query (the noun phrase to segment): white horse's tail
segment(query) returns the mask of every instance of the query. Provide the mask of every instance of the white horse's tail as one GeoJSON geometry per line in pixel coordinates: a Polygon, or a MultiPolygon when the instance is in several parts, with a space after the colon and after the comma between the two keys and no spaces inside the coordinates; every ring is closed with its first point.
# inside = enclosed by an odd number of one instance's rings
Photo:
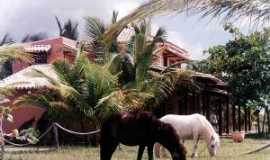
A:
{"type": "Polygon", "coordinates": [[[159,143],[155,143],[154,146],[154,150],[155,158],[160,158],[160,151],[161,145],[159,143]]]}

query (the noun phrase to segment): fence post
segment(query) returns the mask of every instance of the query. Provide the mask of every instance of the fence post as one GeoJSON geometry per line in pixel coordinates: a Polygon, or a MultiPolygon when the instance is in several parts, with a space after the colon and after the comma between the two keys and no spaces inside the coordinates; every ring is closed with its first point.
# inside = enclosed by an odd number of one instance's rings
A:
{"type": "Polygon", "coordinates": [[[56,149],[59,149],[59,137],[58,132],[58,128],[53,122],[53,129],[54,137],[55,141],[56,149]]]}
{"type": "Polygon", "coordinates": [[[4,141],[2,145],[1,143],[1,160],[4,160],[4,151],[5,153],[4,146],[4,141]]]}

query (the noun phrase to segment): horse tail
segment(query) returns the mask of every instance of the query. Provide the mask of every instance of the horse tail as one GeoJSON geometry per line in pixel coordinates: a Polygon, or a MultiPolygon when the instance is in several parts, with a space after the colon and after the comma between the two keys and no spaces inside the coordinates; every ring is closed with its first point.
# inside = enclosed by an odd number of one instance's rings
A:
{"type": "Polygon", "coordinates": [[[154,150],[155,158],[160,158],[160,151],[161,145],[159,143],[155,143],[154,146],[154,150]]]}

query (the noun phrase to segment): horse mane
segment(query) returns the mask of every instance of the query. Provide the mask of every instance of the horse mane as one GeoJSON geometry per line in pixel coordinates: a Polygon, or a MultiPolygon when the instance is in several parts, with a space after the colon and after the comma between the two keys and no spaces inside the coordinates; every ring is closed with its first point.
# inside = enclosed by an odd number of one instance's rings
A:
{"type": "Polygon", "coordinates": [[[208,142],[210,140],[211,136],[215,136],[214,137],[215,139],[216,137],[219,142],[219,137],[218,137],[216,132],[212,125],[211,124],[206,118],[205,116],[201,115],[200,116],[201,121],[202,120],[204,125],[205,125],[207,130],[211,133],[213,133],[213,135],[209,135],[210,137],[207,138],[209,139],[208,142]]]}

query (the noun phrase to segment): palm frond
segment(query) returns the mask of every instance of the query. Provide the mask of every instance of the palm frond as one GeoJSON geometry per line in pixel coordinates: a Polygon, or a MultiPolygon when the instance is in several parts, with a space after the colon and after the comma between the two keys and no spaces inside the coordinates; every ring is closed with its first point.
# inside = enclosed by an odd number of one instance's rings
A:
{"type": "Polygon", "coordinates": [[[55,16],[55,18],[59,31],[59,36],[62,36],[73,40],[77,40],[79,35],[78,32],[78,26],[79,24],[75,22],[74,22],[70,19],[63,24],[61,22],[57,16],[55,16]]]}
{"type": "Polygon", "coordinates": [[[270,2],[265,0],[233,0],[211,1],[207,1],[201,2],[197,0],[195,4],[195,10],[196,8],[199,12],[203,13],[203,17],[207,16],[218,17],[223,17],[224,21],[233,20],[239,20],[239,18],[248,18],[250,19],[250,23],[253,25],[257,23],[262,23],[269,22],[270,16],[270,2]]]}
{"type": "Polygon", "coordinates": [[[37,41],[45,39],[48,37],[46,33],[40,32],[39,33],[31,34],[27,34],[23,37],[21,41],[22,43],[29,42],[37,41]]]}
{"type": "Polygon", "coordinates": [[[154,43],[159,42],[165,40],[166,40],[168,35],[166,30],[163,28],[162,27],[158,28],[158,29],[154,37],[153,36],[153,41],[154,43]]]}
{"type": "Polygon", "coordinates": [[[112,20],[112,24],[116,23],[117,21],[118,16],[119,12],[114,10],[113,13],[112,20]]]}
{"type": "Polygon", "coordinates": [[[105,51],[106,53],[105,46],[105,45],[102,39],[104,33],[106,28],[105,29],[105,24],[99,19],[95,17],[87,17],[85,18],[86,24],[86,33],[89,39],[89,42],[90,46],[95,54],[96,54],[98,60],[99,59],[104,59],[105,51]]]}
{"type": "Polygon", "coordinates": [[[63,97],[67,97],[71,96],[75,98],[79,96],[79,94],[76,89],[75,89],[64,82],[63,81],[61,82],[51,77],[45,73],[37,69],[33,69],[33,73],[32,71],[31,76],[36,77],[41,77],[45,78],[52,84],[52,88],[51,89],[56,91],[60,93],[59,94],[63,97]]]}
{"type": "Polygon", "coordinates": [[[13,102],[14,105],[19,106],[25,104],[32,104],[37,105],[37,106],[46,108],[49,107],[49,102],[47,98],[46,99],[44,95],[38,95],[40,96],[34,95],[24,95],[19,97],[13,102]]]}
{"type": "Polygon", "coordinates": [[[221,17],[225,17],[224,20],[244,18],[251,18],[251,23],[253,24],[259,22],[269,22],[270,16],[270,1],[264,0],[152,0],[143,4],[136,9],[132,12],[120,20],[109,28],[104,35],[104,41],[110,41],[114,35],[119,34],[125,26],[135,21],[143,19],[150,16],[167,13],[167,14],[175,12],[191,11],[191,12],[199,14],[203,13],[203,16],[221,17]]]}
{"type": "Polygon", "coordinates": [[[154,94],[154,98],[150,99],[152,107],[158,106],[165,100],[174,92],[178,90],[187,91],[192,91],[199,92],[201,88],[200,84],[196,81],[195,77],[197,76],[197,72],[196,72],[189,70],[175,68],[161,75],[154,76],[154,78],[150,81],[149,81],[145,90],[154,94]]]}
{"type": "Polygon", "coordinates": [[[102,35],[105,31],[105,25],[99,18],[93,17],[85,17],[86,25],[86,34],[89,36],[90,40],[95,41],[100,40],[102,35]]]}
{"type": "Polygon", "coordinates": [[[107,96],[100,99],[98,103],[95,107],[95,108],[99,108],[101,106],[107,106],[117,111],[130,111],[134,110],[143,109],[144,103],[147,100],[151,98],[153,98],[153,96],[151,93],[143,92],[139,91],[135,89],[130,89],[126,90],[118,90],[113,92],[107,96]]]}
{"type": "Polygon", "coordinates": [[[135,68],[134,63],[132,57],[128,54],[116,54],[118,55],[114,56],[109,64],[107,64],[109,69],[111,73],[119,77],[119,81],[121,85],[122,86],[130,82],[135,80],[135,68]]]}
{"type": "Polygon", "coordinates": [[[77,40],[79,35],[78,34],[78,25],[80,24],[71,21],[71,19],[68,20],[68,21],[64,23],[64,25],[62,29],[63,29],[61,36],[66,37],[73,40],[77,40]]]}
{"type": "Polygon", "coordinates": [[[3,60],[16,60],[14,59],[20,60],[26,62],[32,62],[33,58],[32,60],[32,55],[23,51],[25,50],[21,47],[14,45],[5,45],[1,47],[0,48],[0,61],[3,60]]]}
{"type": "Polygon", "coordinates": [[[61,22],[57,16],[55,16],[55,18],[59,31],[59,35],[62,35],[63,31],[62,23],[61,22]]]}
{"type": "Polygon", "coordinates": [[[0,46],[4,45],[5,44],[9,44],[14,42],[14,41],[10,36],[8,33],[6,33],[0,42],[0,46]]]}

